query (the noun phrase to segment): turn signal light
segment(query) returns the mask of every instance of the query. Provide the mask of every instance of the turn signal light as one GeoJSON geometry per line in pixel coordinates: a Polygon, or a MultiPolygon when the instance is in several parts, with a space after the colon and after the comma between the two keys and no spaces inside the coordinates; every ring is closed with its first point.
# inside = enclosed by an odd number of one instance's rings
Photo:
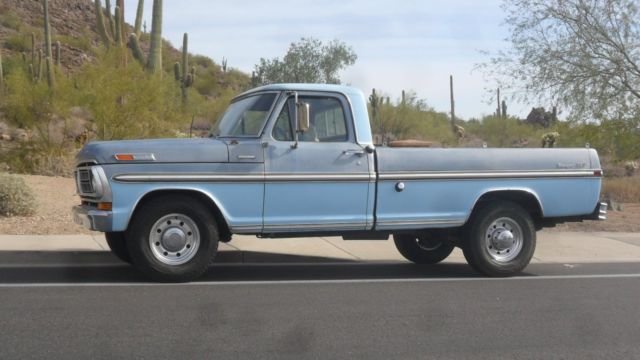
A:
{"type": "Polygon", "coordinates": [[[594,172],[594,176],[598,177],[602,177],[603,175],[603,171],[601,170],[595,170],[594,172]]]}
{"type": "Polygon", "coordinates": [[[114,156],[116,160],[121,161],[131,161],[135,160],[135,159],[134,155],[130,154],[117,154],[114,156]]]}
{"type": "Polygon", "coordinates": [[[111,211],[112,209],[112,203],[110,202],[102,202],[97,204],[97,208],[98,210],[107,211],[111,211]]]}

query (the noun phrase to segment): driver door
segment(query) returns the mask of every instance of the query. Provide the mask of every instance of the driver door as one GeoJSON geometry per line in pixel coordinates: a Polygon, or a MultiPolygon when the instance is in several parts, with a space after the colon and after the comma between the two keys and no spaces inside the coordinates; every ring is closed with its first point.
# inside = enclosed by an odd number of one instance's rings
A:
{"type": "Polygon", "coordinates": [[[340,231],[365,230],[373,224],[372,214],[368,213],[369,192],[374,190],[374,182],[372,157],[356,143],[352,119],[347,100],[343,96],[335,94],[299,95],[299,100],[310,105],[310,129],[299,136],[299,141],[296,146],[294,134],[294,119],[295,103],[293,95],[281,104],[279,115],[265,136],[265,176],[264,233],[280,232],[340,231]]]}

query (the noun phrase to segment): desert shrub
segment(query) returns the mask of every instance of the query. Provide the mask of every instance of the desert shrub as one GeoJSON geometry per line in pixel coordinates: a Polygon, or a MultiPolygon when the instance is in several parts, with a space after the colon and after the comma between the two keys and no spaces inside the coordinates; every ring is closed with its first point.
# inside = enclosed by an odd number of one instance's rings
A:
{"type": "Polygon", "coordinates": [[[189,114],[182,111],[181,104],[180,88],[172,77],[152,76],[140,66],[138,62],[130,61],[126,67],[121,65],[121,57],[114,51],[102,56],[99,62],[85,66],[82,71],[77,77],[75,84],[79,92],[76,104],[88,110],[92,116],[98,139],[109,140],[160,137],[170,136],[174,130],[184,128],[191,120],[189,114]]]}
{"type": "Polygon", "coordinates": [[[605,178],[603,181],[602,194],[608,194],[613,199],[620,202],[633,203],[640,203],[640,178],[636,177],[621,177],[619,178],[605,178]]]}
{"type": "Polygon", "coordinates": [[[36,202],[31,190],[26,184],[23,179],[15,175],[12,175],[0,173],[0,216],[30,216],[35,214],[36,208],[36,202]]]}
{"type": "Polygon", "coordinates": [[[8,36],[5,41],[5,48],[12,50],[16,52],[25,52],[30,51],[31,47],[30,39],[26,36],[22,34],[18,33],[13,35],[8,36]]]}
{"type": "Polygon", "coordinates": [[[0,16],[0,25],[9,28],[16,30],[20,30],[21,25],[24,21],[13,11],[7,11],[6,13],[2,13],[0,16]]]}

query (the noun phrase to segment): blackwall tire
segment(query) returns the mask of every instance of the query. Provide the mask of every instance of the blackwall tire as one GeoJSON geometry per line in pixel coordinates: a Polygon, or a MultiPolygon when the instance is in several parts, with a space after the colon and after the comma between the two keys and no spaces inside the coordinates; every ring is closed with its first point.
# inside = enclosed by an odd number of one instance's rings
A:
{"type": "Polygon", "coordinates": [[[436,264],[446,259],[456,247],[443,239],[434,236],[428,233],[422,234],[394,234],[394,243],[400,254],[408,260],[417,264],[436,264]]]}
{"type": "Polygon", "coordinates": [[[517,204],[509,201],[499,201],[490,204],[478,210],[476,215],[472,218],[469,230],[463,248],[464,255],[468,263],[477,271],[484,275],[494,277],[507,277],[518,273],[528,266],[534,254],[536,245],[536,232],[534,222],[530,214],[517,204]]]}
{"type": "Polygon", "coordinates": [[[105,238],[108,245],[111,251],[117,258],[126,263],[131,263],[131,259],[123,232],[110,232],[105,234],[105,238]]]}
{"type": "Polygon", "coordinates": [[[208,207],[197,200],[187,196],[176,196],[172,195],[154,199],[144,204],[137,210],[126,234],[128,248],[133,264],[143,273],[152,280],[162,282],[186,282],[194,280],[201,276],[209,267],[217,253],[219,238],[215,217],[208,207]]]}

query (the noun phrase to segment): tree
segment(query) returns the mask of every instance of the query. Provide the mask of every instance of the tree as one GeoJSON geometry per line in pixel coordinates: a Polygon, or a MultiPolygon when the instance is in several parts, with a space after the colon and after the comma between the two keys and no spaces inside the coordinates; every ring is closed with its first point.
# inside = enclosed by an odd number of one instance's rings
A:
{"type": "Polygon", "coordinates": [[[269,59],[261,58],[259,64],[255,65],[255,74],[257,78],[257,83],[263,84],[278,83],[323,83],[340,84],[339,72],[345,68],[354,64],[358,57],[351,47],[338,40],[334,40],[326,44],[314,38],[302,38],[299,42],[291,44],[289,50],[282,59],[278,58],[269,59]]]}
{"type": "Polygon", "coordinates": [[[564,106],[573,118],[580,119],[625,118],[640,109],[640,32],[638,0],[505,0],[502,5],[507,15],[505,22],[510,31],[509,48],[494,54],[488,62],[480,65],[486,75],[494,79],[517,100],[564,106]]]}

